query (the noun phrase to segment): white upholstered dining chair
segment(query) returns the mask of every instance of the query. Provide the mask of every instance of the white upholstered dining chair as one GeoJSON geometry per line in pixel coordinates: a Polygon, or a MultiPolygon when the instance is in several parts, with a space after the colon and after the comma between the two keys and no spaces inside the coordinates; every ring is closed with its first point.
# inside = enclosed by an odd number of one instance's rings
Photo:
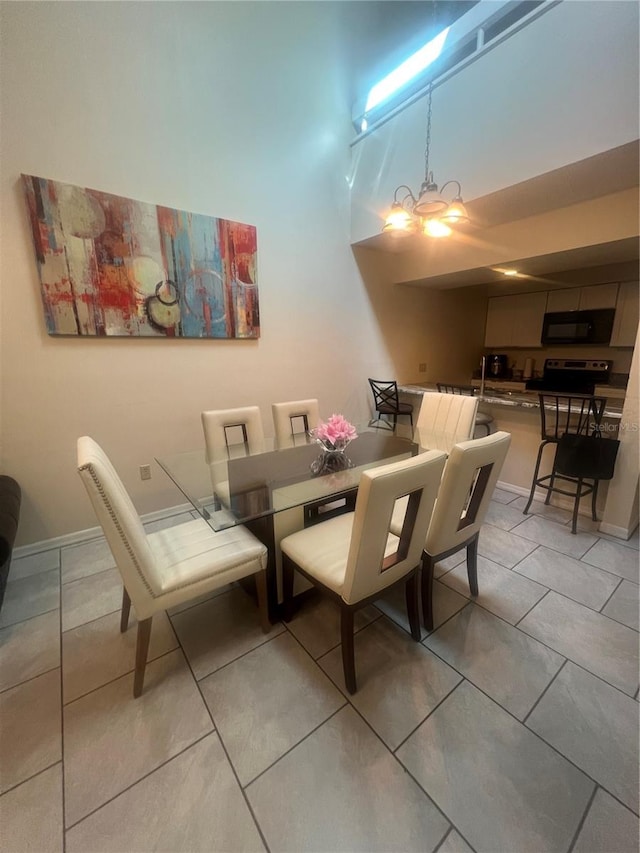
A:
{"type": "Polygon", "coordinates": [[[92,438],[85,436],[78,439],[77,446],[78,470],[121,575],[124,587],[120,630],[127,631],[131,603],[134,609],[138,625],[133,694],[136,698],[142,694],[153,614],[174,606],[254,574],[263,631],[268,632],[271,626],[268,618],[266,577],[267,549],[244,527],[238,526],[216,533],[202,518],[152,533],[147,534],[124,486],[106,454],[92,438]]]}
{"type": "Polygon", "coordinates": [[[295,445],[296,437],[305,436],[309,431],[317,426],[320,420],[318,399],[313,399],[301,400],[272,404],[272,413],[277,447],[281,448],[295,445]]]}
{"type": "Polygon", "coordinates": [[[442,451],[430,451],[402,461],[364,471],[361,475],[354,512],[343,514],[289,535],[280,542],[283,558],[284,621],[291,619],[294,572],[298,571],[340,605],[343,671],[347,689],[351,694],[357,690],[354,654],[354,611],[378,598],[382,590],[404,580],[412,635],[416,642],[420,640],[418,592],[421,555],[446,457],[442,451]],[[404,498],[405,511],[396,536],[389,529],[396,502],[404,498]]]}
{"type": "MultiPolygon", "coordinates": [[[[466,547],[466,561],[470,590],[473,596],[478,595],[477,571],[477,549],[479,532],[483,523],[511,441],[511,434],[501,431],[479,439],[460,442],[452,448],[446,463],[436,503],[423,547],[421,594],[425,629],[433,630],[433,571],[436,562],[466,547]]],[[[401,528],[402,520],[399,506],[390,529],[397,534],[401,528]]]]}
{"type": "Polygon", "coordinates": [[[478,401],[475,397],[425,391],[420,408],[414,437],[423,448],[442,450],[448,452],[458,442],[473,438],[477,413],[478,401]]]}
{"type": "Polygon", "coordinates": [[[213,488],[215,505],[218,506],[220,501],[227,508],[230,500],[227,462],[229,458],[244,455],[249,455],[264,452],[265,448],[264,432],[259,406],[249,406],[237,408],[202,411],[201,418],[205,441],[207,461],[209,465],[213,488]]]}

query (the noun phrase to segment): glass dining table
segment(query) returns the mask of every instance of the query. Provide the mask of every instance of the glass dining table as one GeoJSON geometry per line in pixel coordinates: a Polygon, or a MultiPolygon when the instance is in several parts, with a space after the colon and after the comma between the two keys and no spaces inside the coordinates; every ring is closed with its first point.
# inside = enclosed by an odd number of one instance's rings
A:
{"type": "MultiPolygon", "coordinates": [[[[251,530],[267,547],[269,554],[267,573],[270,618],[275,621],[279,618],[282,599],[282,573],[279,541],[289,534],[354,508],[361,473],[367,469],[411,457],[423,450],[410,428],[399,424],[395,430],[367,425],[358,428],[358,437],[347,446],[343,465],[330,464],[328,473],[321,465],[322,448],[313,438],[303,435],[293,437],[286,447],[276,447],[274,440],[266,439],[259,452],[249,453],[245,443],[223,448],[212,460],[203,448],[159,456],[155,459],[192,506],[214,530],[219,531],[241,524],[251,530]]],[[[297,577],[294,594],[302,593],[309,584],[297,577]]]]}

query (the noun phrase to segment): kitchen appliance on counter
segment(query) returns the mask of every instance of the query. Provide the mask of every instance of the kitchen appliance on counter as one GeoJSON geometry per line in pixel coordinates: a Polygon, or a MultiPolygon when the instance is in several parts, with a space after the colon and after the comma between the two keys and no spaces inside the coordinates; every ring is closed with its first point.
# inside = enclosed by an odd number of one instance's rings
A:
{"type": "Polygon", "coordinates": [[[492,353],[487,356],[486,365],[486,379],[506,379],[511,378],[511,372],[508,367],[508,356],[505,354],[496,354],[492,353]]]}
{"type": "Polygon", "coordinates": [[[526,390],[559,393],[571,393],[593,395],[596,385],[608,385],[613,362],[605,360],[584,360],[549,358],[545,360],[543,376],[539,379],[532,379],[526,382],[526,390]]]}
{"type": "Polygon", "coordinates": [[[541,342],[544,345],[571,344],[609,344],[612,332],[615,312],[614,308],[548,313],[544,314],[541,342]]]}

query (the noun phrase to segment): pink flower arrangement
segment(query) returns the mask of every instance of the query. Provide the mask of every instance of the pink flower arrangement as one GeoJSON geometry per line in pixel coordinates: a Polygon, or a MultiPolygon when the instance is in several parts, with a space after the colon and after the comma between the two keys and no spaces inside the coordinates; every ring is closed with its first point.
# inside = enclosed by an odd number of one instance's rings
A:
{"type": "Polygon", "coordinates": [[[357,432],[354,426],[350,423],[341,415],[337,414],[333,414],[325,423],[321,421],[317,427],[312,431],[312,435],[328,450],[335,449],[343,449],[348,445],[351,440],[357,438],[357,432]]]}

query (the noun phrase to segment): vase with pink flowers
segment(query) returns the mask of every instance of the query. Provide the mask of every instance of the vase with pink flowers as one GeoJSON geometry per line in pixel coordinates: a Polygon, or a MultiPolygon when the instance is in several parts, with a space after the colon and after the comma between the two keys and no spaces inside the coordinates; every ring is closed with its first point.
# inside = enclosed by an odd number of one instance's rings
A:
{"type": "Polygon", "coordinates": [[[310,434],[322,446],[322,453],[311,465],[311,474],[318,475],[331,473],[353,467],[353,463],[345,454],[346,449],[350,442],[358,436],[357,432],[354,426],[341,415],[335,413],[325,422],[320,422],[316,428],[312,430],[310,434]]]}

